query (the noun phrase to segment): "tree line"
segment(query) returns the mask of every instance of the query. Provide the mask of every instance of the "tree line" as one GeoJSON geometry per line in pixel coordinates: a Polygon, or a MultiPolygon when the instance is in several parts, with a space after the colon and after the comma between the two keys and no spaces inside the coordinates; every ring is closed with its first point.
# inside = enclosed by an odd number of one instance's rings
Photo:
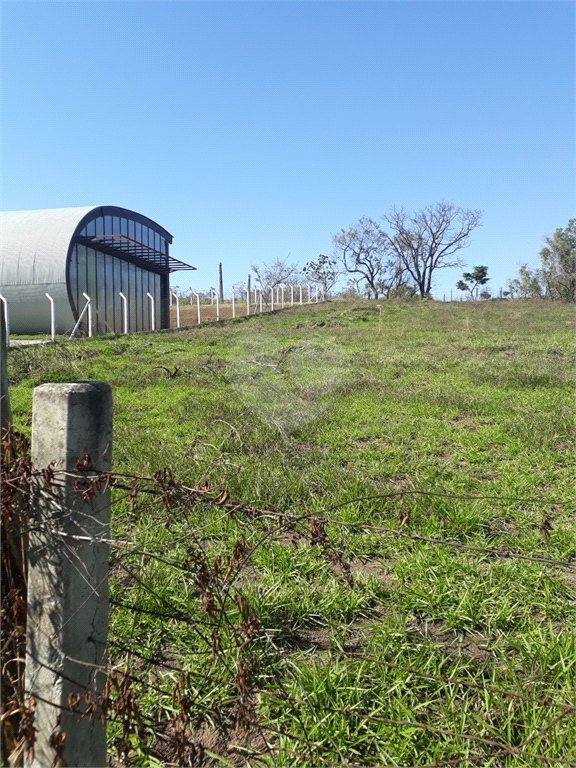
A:
{"type": "MultiPolygon", "coordinates": [[[[364,294],[375,299],[399,297],[430,297],[434,277],[439,270],[465,266],[461,253],[470,245],[472,232],[482,224],[482,211],[464,209],[447,202],[438,202],[411,213],[402,208],[394,207],[377,220],[366,216],[332,236],[332,255],[322,254],[302,267],[286,258],[276,258],[266,264],[251,264],[256,284],[268,289],[280,285],[312,282],[320,284],[327,296],[343,275],[348,278],[346,294],[364,294]]],[[[540,253],[541,265],[536,269],[522,263],[517,277],[509,281],[504,296],[535,297],[575,301],[576,287],[575,253],[576,219],[571,219],[565,229],[557,229],[553,236],[545,238],[546,246],[540,253]]],[[[469,292],[471,298],[489,282],[487,266],[475,266],[472,271],[463,273],[456,286],[459,290],[469,292]]],[[[250,276],[246,283],[238,283],[232,286],[240,299],[251,281],[250,276]]],[[[490,298],[490,293],[483,289],[480,298],[490,298]]]]}
{"type": "Polygon", "coordinates": [[[576,301],[576,219],[570,219],[566,228],[558,228],[552,236],[545,237],[545,246],[540,252],[540,267],[531,267],[525,263],[520,265],[518,275],[507,283],[510,294],[523,298],[545,298],[572,302],[576,301]]]}

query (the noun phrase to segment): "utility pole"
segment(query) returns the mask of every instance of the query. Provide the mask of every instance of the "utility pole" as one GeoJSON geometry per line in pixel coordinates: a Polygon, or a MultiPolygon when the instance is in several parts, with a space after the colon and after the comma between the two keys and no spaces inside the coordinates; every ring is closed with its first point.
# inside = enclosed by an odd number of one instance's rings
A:
{"type": "Polygon", "coordinates": [[[220,301],[223,302],[224,300],[223,277],[222,270],[222,264],[220,261],[219,266],[219,293],[220,301]]]}

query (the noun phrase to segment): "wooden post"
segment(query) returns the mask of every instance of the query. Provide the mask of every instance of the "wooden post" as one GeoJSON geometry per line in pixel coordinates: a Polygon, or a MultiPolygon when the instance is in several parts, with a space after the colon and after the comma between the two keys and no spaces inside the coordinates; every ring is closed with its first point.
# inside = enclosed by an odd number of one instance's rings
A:
{"type": "Polygon", "coordinates": [[[26,663],[26,694],[35,700],[35,738],[33,753],[25,757],[26,768],[43,768],[55,764],[92,767],[106,766],[106,730],[98,709],[107,676],[108,578],[110,508],[110,490],[101,484],[90,491],[90,483],[101,472],[110,472],[112,449],[112,393],[109,385],[101,382],[47,383],[34,390],[32,432],[32,463],[38,469],[54,467],[54,478],[47,488],[43,479],[37,481],[30,512],[30,536],[28,586],[26,663]],[[62,746],[61,762],[56,756],[54,743],[62,746]]]}

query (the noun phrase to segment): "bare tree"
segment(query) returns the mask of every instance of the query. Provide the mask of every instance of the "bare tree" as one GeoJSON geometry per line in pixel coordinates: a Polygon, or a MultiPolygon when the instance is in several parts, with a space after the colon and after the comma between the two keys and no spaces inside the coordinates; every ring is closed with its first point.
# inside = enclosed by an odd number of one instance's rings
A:
{"type": "Polygon", "coordinates": [[[402,208],[393,208],[389,214],[385,214],[382,218],[390,226],[392,233],[387,236],[388,245],[404,268],[418,287],[421,296],[430,296],[433,274],[438,269],[464,266],[463,262],[457,253],[470,245],[470,233],[481,224],[482,211],[476,210],[464,210],[444,201],[430,205],[411,215],[402,208]]]}
{"type": "Polygon", "coordinates": [[[284,259],[277,258],[270,262],[259,265],[251,264],[251,268],[254,272],[258,282],[263,289],[269,286],[273,288],[281,284],[291,281],[297,281],[299,278],[299,268],[297,263],[288,263],[289,255],[284,259]]]}
{"type": "Polygon", "coordinates": [[[389,244],[389,239],[377,222],[367,217],[363,217],[346,230],[342,230],[333,237],[333,248],[334,254],[341,262],[345,271],[351,274],[360,276],[357,280],[364,280],[367,286],[377,300],[382,292],[387,295],[401,283],[404,269],[389,244]]]}

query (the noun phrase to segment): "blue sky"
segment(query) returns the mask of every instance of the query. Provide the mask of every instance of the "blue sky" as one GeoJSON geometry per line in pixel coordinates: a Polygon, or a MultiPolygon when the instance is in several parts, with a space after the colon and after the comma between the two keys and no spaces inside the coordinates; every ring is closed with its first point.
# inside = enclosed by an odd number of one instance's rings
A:
{"type": "MultiPolygon", "coordinates": [[[[216,284],[218,262],[222,261],[226,287],[245,279],[252,264],[288,256],[301,265],[331,251],[331,235],[365,215],[377,218],[394,205],[413,210],[440,200],[484,211],[483,222],[463,255],[468,266],[488,265],[492,291],[505,287],[521,262],[537,263],[543,237],[574,218],[574,3],[558,1],[532,2],[169,2],[9,2],[2,2],[2,210],[117,204],[149,216],[174,234],[172,256],[196,266],[199,271],[173,274],[172,284],[200,289],[216,284]]],[[[434,294],[438,297],[454,288],[462,270],[437,272],[434,294]]]]}

